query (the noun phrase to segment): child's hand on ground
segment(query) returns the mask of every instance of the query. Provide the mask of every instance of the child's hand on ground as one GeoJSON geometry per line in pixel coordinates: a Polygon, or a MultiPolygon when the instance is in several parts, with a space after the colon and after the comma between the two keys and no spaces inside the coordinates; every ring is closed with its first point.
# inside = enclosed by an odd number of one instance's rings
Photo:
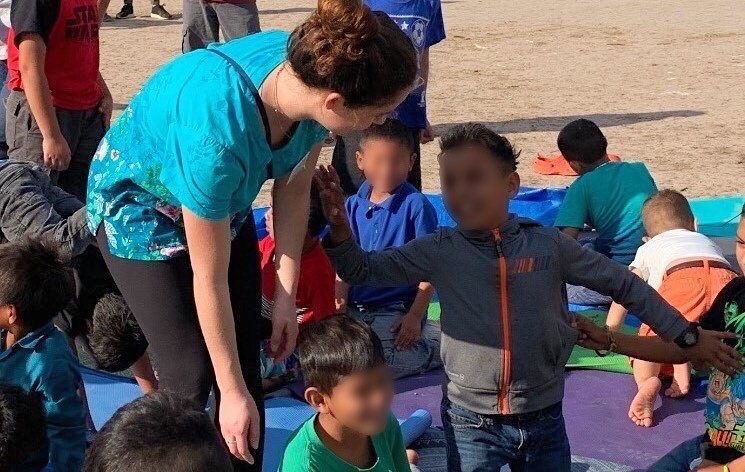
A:
{"type": "Polygon", "coordinates": [[[314,178],[319,190],[323,212],[331,228],[331,240],[335,243],[341,243],[352,237],[345,206],[345,199],[338,176],[332,166],[319,166],[315,173],[314,178]]]}
{"type": "Polygon", "coordinates": [[[402,351],[409,350],[418,342],[421,337],[421,322],[422,324],[421,316],[417,316],[409,312],[398,319],[391,328],[391,332],[397,332],[398,334],[395,340],[395,346],[397,350],[402,351]]]}
{"type": "Polygon", "coordinates": [[[604,328],[597,325],[590,319],[577,314],[573,314],[572,322],[572,326],[578,330],[579,334],[577,344],[587,349],[598,350],[606,349],[608,346],[608,336],[604,328]]]}
{"type": "Polygon", "coordinates": [[[738,339],[738,336],[734,333],[700,330],[699,340],[695,346],[683,350],[686,355],[696,368],[706,370],[713,368],[731,376],[744,371],[743,366],[743,357],[738,351],[722,342],[724,339],[738,339]]]}

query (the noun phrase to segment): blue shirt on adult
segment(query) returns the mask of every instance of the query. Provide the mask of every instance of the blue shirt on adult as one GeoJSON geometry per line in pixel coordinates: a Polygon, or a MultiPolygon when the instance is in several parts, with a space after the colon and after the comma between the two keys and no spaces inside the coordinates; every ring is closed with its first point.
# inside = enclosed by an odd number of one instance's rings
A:
{"type": "MultiPolygon", "coordinates": [[[[369,200],[371,188],[368,182],[364,182],[357,193],[348,198],[346,205],[353,234],[362,249],[368,251],[377,251],[392,247],[402,246],[412,240],[435,232],[438,226],[436,210],[423,194],[409,183],[402,184],[390,197],[380,204],[375,204],[369,200]]],[[[400,287],[382,288],[359,286],[351,287],[349,297],[350,305],[361,306],[371,309],[402,305],[408,310],[416,297],[417,285],[400,287]]]]}
{"type": "Polygon", "coordinates": [[[180,56],[164,66],[150,78],[102,140],[92,162],[88,182],[87,211],[89,228],[94,235],[103,222],[111,254],[123,258],[137,260],[164,260],[185,252],[187,248],[182,213],[182,206],[203,219],[218,220],[230,217],[234,238],[249,213],[252,202],[269,176],[267,169],[277,178],[291,174],[302,162],[312,148],[328,136],[328,132],[313,120],[300,121],[287,143],[279,149],[271,148],[267,142],[257,103],[238,70],[242,68],[258,89],[271,73],[286,61],[289,33],[273,31],[255,34],[180,56]],[[217,49],[236,62],[236,67],[209,49],[217,49]]]}
{"type": "MultiPolygon", "coordinates": [[[[385,12],[408,35],[416,49],[419,62],[419,77],[421,77],[421,54],[428,48],[444,40],[446,36],[440,0],[365,0],[366,4],[373,10],[385,12]]],[[[425,129],[427,121],[426,104],[426,87],[420,83],[409,95],[396,110],[392,117],[398,119],[409,128],[418,129],[425,129]]]]}
{"type": "Polygon", "coordinates": [[[82,385],[78,361],[71,351],[65,335],[57,329],[53,323],[49,323],[29,333],[20,339],[8,349],[3,350],[7,332],[0,332],[0,383],[15,385],[29,392],[35,392],[41,395],[46,419],[49,455],[49,467],[56,471],[78,471],[82,468],[86,444],[86,424],[82,400],[78,395],[78,390],[82,385]]]}
{"type": "Polygon", "coordinates": [[[620,162],[608,162],[578,177],[568,190],[555,223],[556,227],[582,229],[586,223],[597,231],[595,250],[624,265],[630,264],[642,243],[644,230],[641,219],[641,211],[644,201],[658,189],[646,166],[642,163],[620,162]]]}

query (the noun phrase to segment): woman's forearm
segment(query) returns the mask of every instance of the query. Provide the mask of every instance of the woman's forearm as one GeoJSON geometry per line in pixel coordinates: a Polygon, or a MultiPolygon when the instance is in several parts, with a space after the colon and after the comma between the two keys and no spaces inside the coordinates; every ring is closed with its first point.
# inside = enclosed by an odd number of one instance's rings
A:
{"type": "Polygon", "coordinates": [[[300,258],[304,239],[307,232],[311,183],[313,174],[320,151],[320,145],[312,150],[304,163],[305,167],[301,169],[294,175],[284,177],[275,181],[273,192],[273,221],[276,246],[275,251],[275,258],[277,282],[274,303],[289,303],[294,304],[295,300],[300,269],[300,258]]]}
{"type": "Polygon", "coordinates": [[[199,218],[184,207],[183,212],[186,235],[194,277],[194,296],[199,323],[215,373],[217,384],[222,392],[247,390],[242,375],[238,355],[236,336],[228,282],[228,269],[230,261],[231,240],[229,217],[219,221],[211,221],[199,218]]]}

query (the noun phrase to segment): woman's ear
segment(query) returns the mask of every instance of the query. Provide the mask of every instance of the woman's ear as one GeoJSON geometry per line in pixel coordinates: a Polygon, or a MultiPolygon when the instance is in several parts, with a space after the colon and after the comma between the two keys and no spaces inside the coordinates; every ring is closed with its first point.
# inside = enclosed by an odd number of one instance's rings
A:
{"type": "Polygon", "coordinates": [[[344,106],[345,102],[343,97],[339,93],[335,92],[329,92],[326,96],[323,102],[323,108],[328,111],[333,111],[338,115],[340,108],[344,106]]]}
{"type": "Polygon", "coordinates": [[[308,387],[304,393],[304,397],[307,403],[309,404],[320,413],[326,414],[330,412],[327,402],[327,398],[318,388],[314,387],[308,387]]]}

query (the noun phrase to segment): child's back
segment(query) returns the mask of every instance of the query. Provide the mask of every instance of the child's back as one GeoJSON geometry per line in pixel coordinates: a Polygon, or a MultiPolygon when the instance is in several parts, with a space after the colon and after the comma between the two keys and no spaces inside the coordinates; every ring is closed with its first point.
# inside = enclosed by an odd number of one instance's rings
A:
{"type": "Polygon", "coordinates": [[[581,176],[569,187],[555,224],[557,227],[582,229],[586,223],[597,231],[595,246],[597,251],[624,265],[629,264],[642,243],[644,231],[641,219],[641,209],[645,200],[658,189],[644,163],[609,162],[581,176]]]}
{"type": "Polygon", "coordinates": [[[598,231],[594,247],[597,251],[626,266],[632,261],[637,250],[642,243],[644,232],[641,220],[641,209],[645,200],[658,189],[644,163],[610,162],[607,153],[607,140],[598,127],[589,120],[576,120],[563,128],[557,140],[559,148],[574,170],[580,175],[569,188],[554,226],[576,235],[586,224],[598,231]]]}
{"type": "Polygon", "coordinates": [[[38,242],[25,241],[0,245],[0,297],[5,304],[0,311],[0,382],[11,384],[42,395],[47,425],[47,433],[49,441],[49,463],[57,471],[80,470],[85,448],[85,419],[82,401],[77,393],[82,383],[77,360],[71,352],[65,335],[55,327],[51,320],[72,298],[72,289],[68,275],[55,250],[38,242]]]}

